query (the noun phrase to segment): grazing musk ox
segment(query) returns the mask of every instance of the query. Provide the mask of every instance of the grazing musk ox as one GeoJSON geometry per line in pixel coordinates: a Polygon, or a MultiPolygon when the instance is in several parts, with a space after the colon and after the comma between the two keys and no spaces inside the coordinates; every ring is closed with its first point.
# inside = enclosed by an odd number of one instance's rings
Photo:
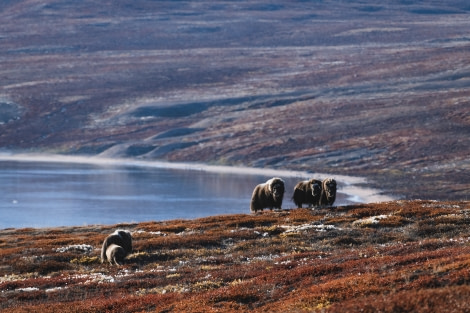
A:
{"type": "Polygon", "coordinates": [[[318,180],[312,178],[312,179],[299,182],[295,185],[292,199],[297,207],[301,208],[303,203],[313,206],[318,206],[320,203],[320,199],[322,191],[322,181],[318,180]]]}
{"type": "MultiPolygon", "coordinates": [[[[101,262],[109,261],[112,265],[112,260],[108,258],[108,248],[113,244],[117,246],[121,247],[124,252],[124,256],[122,259],[126,256],[132,252],[132,237],[130,232],[125,230],[117,230],[108,236],[104,241],[102,246],[101,255],[101,262]]],[[[122,254],[122,251],[118,250],[113,253],[122,254]]]]}
{"type": "Polygon", "coordinates": [[[275,177],[262,184],[257,185],[254,189],[251,200],[250,211],[255,213],[259,210],[263,210],[264,208],[268,208],[272,210],[274,208],[281,209],[285,189],[284,185],[284,181],[279,178],[275,177]]]}
{"type": "Polygon", "coordinates": [[[336,194],[337,184],[335,180],[331,178],[327,178],[322,181],[322,191],[320,199],[320,205],[323,206],[332,206],[336,198],[336,194]]]}

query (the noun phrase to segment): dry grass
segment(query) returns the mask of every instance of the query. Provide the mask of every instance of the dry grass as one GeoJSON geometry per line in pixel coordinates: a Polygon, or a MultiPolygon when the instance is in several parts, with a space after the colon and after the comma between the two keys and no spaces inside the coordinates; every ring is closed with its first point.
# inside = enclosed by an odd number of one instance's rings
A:
{"type": "Polygon", "coordinates": [[[470,308],[467,300],[470,280],[470,233],[469,226],[470,202],[396,201],[384,203],[355,205],[318,210],[300,209],[251,215],[218,216],[199,219],[121,225],[44,229],[7,229],[1,231],[0,272],[0,309],[10,312],[224,312],[232,311],[277,312],[438,312],[442,311],[467,312],[470,308]],[[100,245],[105,236],[117,227],[132,230],[134,241],[134,250],[122,268],[99,263],[100,245]]]}

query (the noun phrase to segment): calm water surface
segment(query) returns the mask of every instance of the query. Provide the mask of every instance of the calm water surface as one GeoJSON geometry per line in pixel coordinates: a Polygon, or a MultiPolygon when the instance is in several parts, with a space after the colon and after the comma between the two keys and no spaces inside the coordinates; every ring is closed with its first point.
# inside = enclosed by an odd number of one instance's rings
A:
{"type": "MultiPolygon", "coordinates": [[[[266,176],[217,173],[193,170],[150,168],[135,166],[109,166],[89,164],[30,162],[0,161],[0,228],[40,227],[122,223],[183,218],[187,219],[214,215],[240,213],[249,213],[249,203],[254,186],[271,178],[266,176]]],[[[286,192],[282,208],[292,208],[293,204],[290,199],[293,187],[299,178],[283,178],[286,183],[286,192]]],[[[337,204],[348,203],[344,195],[338,195],[337,204]]]]}

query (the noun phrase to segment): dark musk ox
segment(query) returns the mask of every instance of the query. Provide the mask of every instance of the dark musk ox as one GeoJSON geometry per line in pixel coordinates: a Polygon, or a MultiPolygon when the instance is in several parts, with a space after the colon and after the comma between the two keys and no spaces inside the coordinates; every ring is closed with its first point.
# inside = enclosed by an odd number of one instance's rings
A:
{"type": "Polygon", "coordinates": [[[320,199],[322,191],[322,181],[311,178],[313,179],[298,182],[295,186],[293,195],[292,199],[297,207],[301,208],[304,203],[310,206],[318,206],[320,203],[320,199]]]}
{"type": "Polygon", "coordinates": [[[108,261],[111,265],[115,264],[116,265],[121,265],[124,263],[124,259],[127,255],[127,254],[123,247],[119,246],[115,244],[112,244],[106,248],[106,256],[108,261]]]}
{"type": "Polygon", "coordinates": [[[262,184],[257,185],[254,189],[251,200],[250,211],[255,213],[260,210],[262,211],[264,208],[268,208],[272,210],[274,208],[281,209],[285,188],[283,180],[279,178],[275,177],[262,184]]]}
{"type": "Polygon", "coordinates": [[[337,184],[335,180],[331,178],[327,178],[322,181],[322,191],[320,199],[320,205],[323,206],[331,206],[335,202],[336,196],[337,184]]]}
{"type": "Polygon", "coordinates": [[[108,255],[117,255],[121,261],[121,256],[124,251],[124,257],[123,255],[122,260],[129,254],[132,252],[132,237],[130,232],[125,230],[117,230],[108,236],[104,241],[102,246],[101,255],[101,262],[109,261],[112,265],[114,260],[108,258],[108,255]],[[118,249],[115,247],[108,252],[108,248],[113,245],[120,247],[122,249],[118,249]]]}

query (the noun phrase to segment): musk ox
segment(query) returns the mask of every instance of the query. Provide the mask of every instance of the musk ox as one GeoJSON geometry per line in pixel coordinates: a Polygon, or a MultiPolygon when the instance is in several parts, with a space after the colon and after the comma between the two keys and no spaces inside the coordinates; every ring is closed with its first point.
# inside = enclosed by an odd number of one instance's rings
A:
{"type": "Polygon", "coordinates": [[[257,185],[254,189],[251,200],[250,211],[252,212],[256,212],[265,208],[274,209],[272,208],[281,209],[285,189],[284,185],[284,181],[279,178],[275,177],[262,184],[257,185]]]}
{"type": "Polygon", "coordinates": [[[322,182],[319,180],[311,178],[313,179],[299,182],[295,185],[292,199],[297,207],[301,208],[304,203],[310,206],[317,206],[320,204],[320,200],[322,189],[322,182]]]}
{"type": "Polygon", "coordinates": [[[336,194],[337,184],[335,180],[331,178],[327,178],[322,181],[322,191],[320,199],[320,205],[323,206],[332,206],[336,198],[336,194]]]}
{"type": "Polygon", "coordinates": [[[112,244],[107,247],[106,252],[106,256],[108,261],[111,265],[115,264],[116,265],[122,265],[127,254],[123,247],[119,246],[115,244],[112,244]]]}
{"type": "Polygon", "coordinates": [[[132,252],[132,237],[130,232],[125,230],[117,230],[108,236],[104,241],[102,246],[101,255],[101,261],[102,263],[106,261],[112,262],[112,260],[108,259],[108,255],[107,251],[109,246],[113,245],[113,244],[122,248],[124,252],[124,256],[123,258],[132,252]]]}

